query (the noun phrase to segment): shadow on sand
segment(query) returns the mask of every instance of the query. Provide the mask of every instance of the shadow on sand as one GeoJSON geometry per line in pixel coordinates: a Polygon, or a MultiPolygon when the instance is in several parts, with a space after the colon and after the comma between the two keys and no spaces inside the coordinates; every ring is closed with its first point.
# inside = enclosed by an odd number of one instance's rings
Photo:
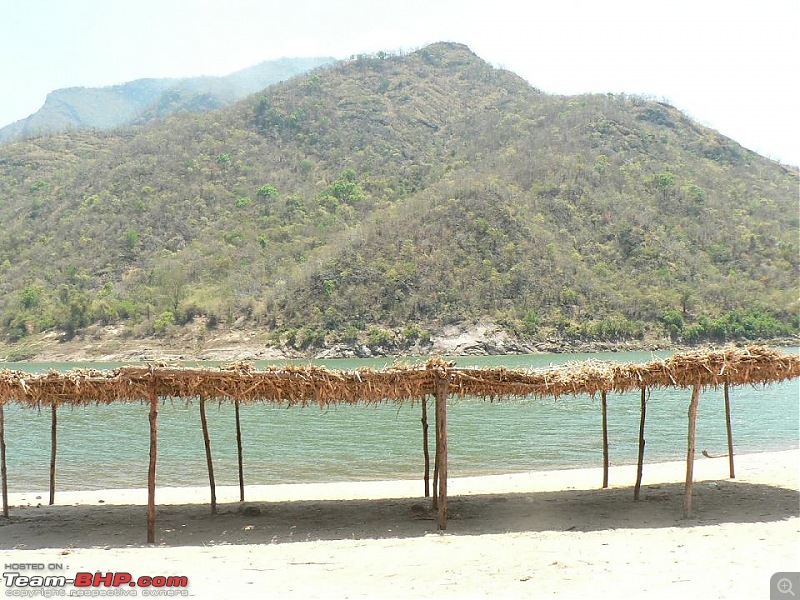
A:
{"type": "MultiPolygon", "coordinates": [[[[723,523],[773,522],[800,516],[800,491],[772,486],[721,480],[696,483],[692,519],[682,519],[683,484],[675,483],[643,486],[640,501],[633,502],[633,488],[458,496],[448,498],[449,519],[447,535],[473,535],[516,532],[571,531],[711,526],[723,523]]],[[[156,537],[158,545],[175,547],[191,545],[284,543],[323,540],[419,537],[436,531],[435,513],[430,510],[430,499],[407,499],[273,502],[261,501],[218,505],[218,514],[212,516],[208,505],[167,505],[157,507],[156,537]]],[[[0,518],[0,549],[22,549],[142,546],[146,536],[146,508],[142,506],[79,506],[12,507],[11,519],[0,518]]]]}

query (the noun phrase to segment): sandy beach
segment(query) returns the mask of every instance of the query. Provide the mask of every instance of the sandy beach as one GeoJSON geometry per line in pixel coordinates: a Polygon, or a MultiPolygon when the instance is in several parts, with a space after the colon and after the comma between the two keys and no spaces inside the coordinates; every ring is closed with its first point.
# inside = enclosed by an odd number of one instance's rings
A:
{"type": "MultiPolygon", "coordinates": [[[[420,481],[406,481],[248,486],[246,503],[238,503],[238,487],[217,488],[219,514],[210,515],[207,488],[157,488],[157,541],[156,547],[145,545],[146,490],[57,492],[55,507],[47,506],[47,492],[10,494],[11,519],[0,519],[0,543],[6,572],[15,565],[44,565],[44,570],[20,572],[24,575],[74,575],[79,572],[126,572],[134,576],[186,576],[188,596],[200,598],[708,598],[769,598],[770,575],[778,571],[800,571],[800,450],[736,456],[736,480],[728,479],[728,458],[697,458],[693,518],[682,519],[684,463],[645,464],[641,500],[633,502],[636,466],[611,467],[609,489],[601,490],[602,469],[580,469],[450,479],[448,531],[439,533],[420,481]]],[[[140,598],[152,589],[124,587],[117,590],[101,588],[92,591],[136,593],[140,598]]]]}

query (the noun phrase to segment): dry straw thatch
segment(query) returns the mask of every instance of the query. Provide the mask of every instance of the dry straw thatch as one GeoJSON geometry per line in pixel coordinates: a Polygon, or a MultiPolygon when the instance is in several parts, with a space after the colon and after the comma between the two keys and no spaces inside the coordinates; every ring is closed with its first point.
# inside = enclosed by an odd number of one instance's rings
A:
{"type": "Polygon", "coordinates": [[[76,369],[61,373],[54,371],[40,375],[32,375],[17,371],[0,371],[0,404],[11,401],[30,406],[57,404],[88,404],[148,400],[152,394],[165,398],[217,400],[237,400],[241,402],[265,401],[294,405],[341,403],[372,403],[388,400],[403,400],[423,397],[429,393],[432,371],[427,365],[411,366],[396,366],[381,370],[363,368],[351,371],[339,371],[317,366],[271,366],[259,371],[244,362],[220,368],[188,368],[172,366],[127,366],[108,371],[76,369]]]}
{"type": "Polygon", "coordinates": [[[730,347],[720,350],[677,353],[668,359],[651,361],[643,364],[624,364],[591,360],[538,370],[513,370],[500,367],[478,371],[470,369],[460,370],[456,373],[451,391],[463,395],[495,398],[500,397],[532,395],[541,396],[558,396],[568,394],[596,394],[600,392],[624,392],[643,388],[674,387],[688,388],[697,385],[701,387],[716,387],[721,385],[764,384],[800,377],[800,356],[788,354],[762,346],[752,345],[744,348],[730,347]]]}
{"type": "Polygon", "coordinates": [[[435,394],[437,381],[447,380],[449,394],[487,398],[522,396],[558,396],[566,394],[595,394],[599,392],[621,392],[643,388],[764,384],[800,377],[800,356],[788,354],[762,346],[749,346],[744,348],[728,347],[722,350],[683,352],[664,360],[655,360],[642,364],[623,364],[591,360],[543,369],[457,368],[439,358],[413,365],[396,365],[380,370],[365,368],[343,371],[317,366],[273,366],[258,370],[244,362],[220,368],[188,368],[161,365],[127,366],[108,371],[82,369],[33,375],[19,371],[0,370],[0,404],[14,402],[28,406],[146,401],[153,396],[186,399],[261,401],[295,405],[342,403],[373,403],[385,401],[411,401],[435,394]]]}

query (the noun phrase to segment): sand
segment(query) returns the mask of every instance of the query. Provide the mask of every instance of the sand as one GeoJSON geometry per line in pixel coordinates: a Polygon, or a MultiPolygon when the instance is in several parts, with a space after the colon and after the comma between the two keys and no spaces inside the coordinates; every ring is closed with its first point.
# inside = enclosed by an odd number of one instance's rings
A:
{"type": "MultiPolygon", "coordinates": [[[[693,518],[682,519],[684,463],[645,464],[641,500],[632,501],[636,466],[611,467],[611,489],[601,490],[602,470],[585,469],[450,479],[449,528],[440,534],[419,481],[247,486],[247,503],[238,503],[238,487],[218,488],[219,514],[210,515],[206,488],[158,488],[157,545],[146,546],[146,490],[111,490],[57,493],[57,506],[47,507],[47,492],[11,494],[11,520],[0,519],[0,546],[6,568],[20,563],[46,565],[38,574],[74,576],[78,571],[125,572],[138,576],[187,576],[189,596],[204,598],[769,598],[770,575],[778,571],[800,571],[800,450],[737,456],[735,480],[729,480],[727,458],[697,458],[693,518]]],[[[143,597],[145,588],[121,588],[143,597]]]]}

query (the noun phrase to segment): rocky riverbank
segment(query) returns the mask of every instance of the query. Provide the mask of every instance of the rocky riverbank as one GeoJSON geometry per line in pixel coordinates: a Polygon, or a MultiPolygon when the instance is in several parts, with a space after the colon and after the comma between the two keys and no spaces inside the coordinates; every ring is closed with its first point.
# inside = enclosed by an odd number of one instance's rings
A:
{"type": "MultiPolygon", "coordinates": [[[[399,336],[373,341],[366,340],[349,343],[335,343],[323,348],[300,350],[286,344],[278,346],[266,331],[241,327],[210,331],[188,329],[178,334],[166,337],[133,338],[121,330],[109,327],[86,331],[66,342],[56,333],[45,334],[13,346],[0,347],[0,362],[34,361],[39,362],[134,362],[161,361],[238,361],[393,357],[462,356],[552,353],[589,353],[611,351],[650,351],[681,348],[669,339],[650,338],[615,342],[565,340],[554,337],[532,341],[520,339],[490,320],[478,320],[444,327],[411,343],[399,336]]],[[[800,338],[768,340],[770,344],[782,346],[800,346],[800,338]]]]}

